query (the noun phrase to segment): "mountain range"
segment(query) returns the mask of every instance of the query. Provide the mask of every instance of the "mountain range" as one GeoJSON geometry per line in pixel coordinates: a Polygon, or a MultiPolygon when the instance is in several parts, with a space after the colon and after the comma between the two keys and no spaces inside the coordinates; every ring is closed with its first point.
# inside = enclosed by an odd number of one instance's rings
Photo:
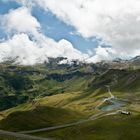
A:
{"type": "MultiPolygon", "coordinates": [[[[48,131],[46,130],[31,134],[36,136],[56,139],[81,140],[93,140],[93,138],[107,140],[116,140],[119,135],[121,139],[132,140],[140,138],[139,131],[140,110],[139,106],[140,100],[140,86],[139,88],[140,80],[140,56],[138,56],[129,60],[116,59],[112,61],[103,61],[96,63],[86,63],[85,61],[73,60],[70,61],[64,57],[50,58],[45,62],[41,64],[31,65],[22,65],[17,63],[17,58],[11,60],[10,58],[0,64],[0,117],[0,129],[8,131],[23,132],[53,127],[59,128],[57,129],[48,131]],[[121,115],[118,110],[123,110],[131,112],[130,116],[121,115]],[[119,133],[127,126],[127,130],[122,134],[119,133]],[[70,124],[71,127],[65,127],[66,124],[70,124]],[[108,135],[108,130],[112,134],[108,135]],[[101,137],[100,133],[104,134],[101,137]],[[108,122],[108,128],[106,125],[108,122]],[[62,129],[59,129],[61,125],[62,129]]],[[[1,140],[7,136],[0,133],[1,140]]]]}

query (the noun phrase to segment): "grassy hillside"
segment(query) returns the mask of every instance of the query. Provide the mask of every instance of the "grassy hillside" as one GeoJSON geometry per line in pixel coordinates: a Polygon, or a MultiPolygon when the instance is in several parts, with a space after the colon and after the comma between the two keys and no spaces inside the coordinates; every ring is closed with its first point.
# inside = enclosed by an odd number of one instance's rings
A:
{"type": "Polygon", "coordinates": [[[82,114],[69,110],[58,108],[49,107],[45,106],[37,106],[37,107],[31,110],[25,111],[18,111],[14,112],[9,115],[4,119],[0,122],[0,129],[2,129],[12,131],[22,131],[36,129],[45,127],[49,127],[58,125],[68,123],[73,122],[82,118],[84,115],[82,117],[82,114]]]}
{"type": "Polygon", "coordinates": [[[24,103],[29,102],[39,97],[51,96],[51,95],[63,93],[67,92],[82,91],[86,89],[87,87],[88,81],[93,78],[91,77],[92,73],[87,72],[83,72],[83,71],[84,70],[79,67],[72,67],[68,69],[66,68],[51,69],[48,67],[44,65],[39,66],[17,66],[2,64],[4,65],[1,65],[2,69],[0,71],[0,110],[4,110],[18,105],[24,103]]]}
{"type": "MultiPolygon", "coordinates": [[[[87,118],[92,115],[93,115],[103,111],[96,107],[102,102],[105,98],[110,97],[107,86],[109,86],[112,93],[118,100],[124,102],[124,106],[118,109],[128,110],[134,113],[137,112],[137,115],[133,115],[129,117],[120,115],[116,115],[113,117],[109,116],[90,123],[86,123],[78,126],[50,132],[45,132],[36,135],[44,136],[55,137],[55,138],[64,139],[68,136],[70,136],[66,139],[78,140],[93,139],[93,138],[107,140],[118,140],[123,138],[123,133],[119,138],[119,132],[123,129],[128,128],[125,134],[127,133],[131,134],[134,140],[140,136],[133,131],[134,127],[138,132],[139,125],[134,126],[135,119],[139,119],[140,107],[139,108],[140,98],[140,69],[110,69],[106,66],[102,66],[93,64],[73,65],[62,65],[60,66],[55,64],[55,66],[46,64],[42,65],[30,66],[17,66],[9,64],[2,64],[0,71],[0,129],[3,129],[11,131],[16,131],[29,130],[36,129],[64,124],[77,121],[83,118],[87,118]],[[109,130],[111,134],[109,136],[109,130]],[[101,132],[103,136],[100,135],[101,132]],[[108,127],[105,125],[108,124],[108,127]]],[[[113,104],[110,102],[106,102],[101,105],[101,107],[113,104]]]]}
{"type": "Polygon", "coordinates": [[[93,83],[92,86],[94,88],[99,88],[103,86],[108,85],[112,86],[113,90],[118,91],[128,92],[129,90],[129,92],[134,91],[134,92],[139,91],[140,75],[140,70],[119,70],[119,69],[117,70],[111,69],[109,70],[104,74],[95,78],[92,82],[93,83]]]}
{"type": "Polygon", "coordinates": [[[91,121],[91,122],[80,125],[63,129],[47,132],[42,132],[34,134],[34,135],[46,137],[50,137],[54,138],[58,140],[66,140],[64,139],[71,140],[112,140],[136,140],[140,139],[139,131],[140,127],[139,125],[140,123],[140,115],[127,116],[123,115],[115,115],[113,116],[109,116],[99,119],[95,121],[91,121]]]}
{"type": "Polygon", "coordinates": [[[32,140],[34,139],[24,138],[19,138],[12,136],[8,136],[4,134],[5,135],[0,134],[0,140],[32,140]]]}

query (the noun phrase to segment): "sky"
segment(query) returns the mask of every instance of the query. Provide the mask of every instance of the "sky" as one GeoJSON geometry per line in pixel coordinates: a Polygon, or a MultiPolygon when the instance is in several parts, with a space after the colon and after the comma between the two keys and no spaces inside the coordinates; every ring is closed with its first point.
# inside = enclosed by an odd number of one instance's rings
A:
{"type": "Polygon", "coordinates": [[[70,60],[77,59],[81,61],[94,62],[98,62],[102,60],[112,60],[116,58],[128,59],[136,56],[140,54],[140,0],[72,0],[27,0],[0,0],[0,62],[4,61],[10,58],[11,59],[17,58],[18,63],[26,64],[33,64],[42,62],[46,61],[50,57],[66,57],[70,60]]]}

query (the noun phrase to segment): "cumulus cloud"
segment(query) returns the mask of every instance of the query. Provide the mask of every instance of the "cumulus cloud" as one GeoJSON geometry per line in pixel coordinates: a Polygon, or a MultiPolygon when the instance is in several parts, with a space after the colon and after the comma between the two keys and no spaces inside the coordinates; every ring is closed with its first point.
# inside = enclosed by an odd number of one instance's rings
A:
{"type": "Polygon", "coordinates": [[[10,39],[2,43],[0,43],[0,62],[4,61],[10,58],[11,59],[15,59],[16,57],[17,61],[15,61],[25,65],[30,64],[34,64],[40,61],[43,61],[43,59],[45,59],[41,52],[42,50],[38,48],[37,44],[36,44],[30,40],[28,36],[25,34],[19,34],[15,35],[10,39]],[[41,60],[39,60],[40,58],[41,60]]]}
{"type": "Polygon", "coordinates": [[[42,33],[40,24],[36,19],[36,18],[31,15],[31,10],[26,7],[21,7],[14,10],[8,11],[10,12],[6,14],[1,16],[1,24],[5,30],[9,33],[14,32],[11,38],[4,41],[0,43],[0,62],[1,62],[8,59],[7,58],[13,59],[16,58],[16,62],[18,62],[25,65],[30,64],[41,63],[45,61],[47,61],[48,57],[66,57],[70,60],[75,59],[83,60],[86,57],[88,57],[88,55],[82,53],[78,50],[73,47],[71,43],[66,40],[63,39],[58,42],[54,41],[53,39],[49,38],[42,33]]]}
{"type": "Polygon", "coordinates": [[[45,38],[44,42],[43,40],[33,41],[30,40],[27,34],[21,33],[23,34],[17,34],[15,35],[10,39],[2,43],[0,43],[0,62],[5,61],[8,59],[14,60],[15,59],[16,59],[16,63],[19,63],[25,65],[32,65],[38,63],[43,63],[43,62],[48,60],[48,57],[66,57],[70,60],[74,59],[83,60],[83,59],[88,56],[81,53],[81,52],[73,48],[72,44],[69,42],[65,40],[62,40],[57,43],[51,39],[47,38],[45,38]]]}
{"type": "Polygon", "coordinates": [[[33,33],[38,32],[36,31],[40,28],[40,24],[35,17],[32,16],[29,9],[25,7],[21,7],[19,8],[18,8],[14,10],[10,10],[8,14],[3,15],[1,19],[1,24],[7,32],[15,31],[16,32],[20,32],[33,33]]]}
{"type": "Polygon", "coordinates": [[[96,48],[95,51],[95,55],[94,55],[86,60],[88,61],[86,62],[99,62],[103,60],[108,60],[109,61],[113,59],[113,57],[114,59],[117,53],[116,51],[111,48],[104,48],[100,46],[96,48]]]}
{"type": "MultiPolygon", "coordinates": [[[[78,33],[80,33],[83,37],[87,38],[95,36],[101,37],[112,45],[112,51],[116,51],[116,57],[124,57],[122,58],[131,57],[136,55],[140,55],[140,27],[139,29],[140,21],[140,1],[138,0],[70,0],[72,1],[66,0],[35,0],[37,4],[47,11],[49,10],[59,18],[62,20],[66,23],[71,25],[75,27],[78,33]]],[[[107,49],[101,48],[105,50],[107,49]]]]}

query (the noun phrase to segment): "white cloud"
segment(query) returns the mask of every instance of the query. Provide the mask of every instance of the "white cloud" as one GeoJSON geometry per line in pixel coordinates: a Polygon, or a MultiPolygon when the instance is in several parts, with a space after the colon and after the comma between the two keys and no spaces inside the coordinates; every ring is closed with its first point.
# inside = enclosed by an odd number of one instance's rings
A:
{"type": "MultiPolygon", "coordinates": [[[[40,52],[41,56],[42,56],[43,60],[47,57],[55,57],[62,56],[67,57],[70,59],[74,58],[75,59],[80,59],[87,58],[89,55],[84,54],[74,48],[70,42],[63,40],[56,42],[52,39],[47,37],[40,32],[41,26],[39,22],[36,18],[31,15],[31,8],[35,3],[47,11],[50,10],[54,14],[60,19],[66,23],[71,25],[75,27],[78,34],[81,34],[84,38],[89,38],[94,36],[103,38],[103,39],[108,42],[113,46],[110,48],[104,48],[100,46],[95,49],[93,54],[96,54],[90,58],[85,60],[92,62],[97,62],[103,60],[110,60],[116,57],[126,58],[135,56],[140,54],[140,27],[139,29],[140,21],[140,0],[70,0],[72,1],[66,0],[20,0],[22,1],[15,0],[20,3],[24,6],[15,10],[11,10],[7,15],[2,16],[0,21],[3,25],[7,31],[11,32],[12,31],[16,31],[18,34],[13,37],[13,38],[6,41],[7,52],[12,47],[8,47],[11,42],[18,42],[16,38],[18,38],[25,41],[26,46],[33,46],[38,49],[34,52],[40,52]],[[32,37],[32,42],[29,38],[30,34],[32,37]]],[[[32,63],[38,58],[34,57],[32,63]]],[[[40,57],[39,53],[33,53],[40,57]]],[[[24,53],[25,55],[27,57],[27,53],[24,53]]]]}
{"type": "Polygon", "coordinates": [[[36,18],[31,15],[31,11],[27,8],[26,7],[23,7],[12,10],[7,14],[1,16],[1,24],[5,30],[9,33],[15,31],[14,35],[9,39],[0,43],[0,63],[8,58],[18,58],[17,61],[18,62],[25,65],[30,64],[41,63],[45,61],[49,57],[66,57],[70,60],[74,59],[78,59],[82,60],[86,57],[88,57],[88,55],[82,53],[73,47],[71,43],[66,40],[63,39],[58,42],[57,42],[50,38],[44,35],[40,32],[41,28],[40,24],[36,19],[36,18]]]}
{"type": "Polygon", "coordinates": [[[59,41],[58,45],[58,49],[61,50],[61,54],[62,53],[64,57],[66,57],[70,59],[70,58],[73,59],[83,60],[89,56],[86,54],[81,53],[80,51],[74,48],[73,47],[71,43],[66,40],[62,39],[64,40],[59,41]]]}
{"type": "Polygon", "coordinates": [[[42,50],[38,48],[38,47],[35,43],[30,40],[29,39],[27,35],[25,34],[18,34],[14,36],[10,39],[3,43],[0,43],[0,62],[4,61],[2,60],[7,60],[7,58],[13,59],[16,58],[18,59],[15,61],[25,65],[30,64],[34,64],[40,61],[42,62],[44,58],[44,57],[41,52],[42,50]]]}
{"type": "Polygon", "coordinates": [[[27,34],[21,33],[23,34],[17,34],[15,35],[10,39],[2,43],[0,43],[0,62],[7,60],[7,58],[13,59],[16,58],[16,63],[19,63],[25,65],[32,65],[38,63],[43,63],[43,62],[48,60],[48,57],[66,57],[70,60],[75,59],[84,60],[82,59],[88,56],[84,54],[83,54],[79,51],[73,48],[72,44],[65,40],[62,40],[59,42],[58,43],[48,38],[43,38],[45,39],[44,42],[41,38],[41,40],[33,41],[30,40],[27,34]]]}
{"type": "Polygon", "coordinates": [[[113,60],[111,59],[115,58],[116,54],[115,50],[114,50],[111,48],[104,48],[100,46],[99,47],[95,49],[95,55],[94,55],[88,59],[86,60],[89,62],[98,62],[102,60],[113,60]]]}
{"type": "Polygon", "coordinates": [[[140,21],[140,1],[138,0],[58,0],[35,0],[39,5],[47,11],[49,10],[59,18],[62,20],[66,23],[72,25],[76,28],[77,32],[81,34],[83,37],[88,38],[93,36],[97,36],[101,37],[105,40],[112,44],[112,49],[117,52],[117,56],[115,57],[128,57],[138,55],[140,55],[140,27],[139,29],[140,21]]]}
{"type": "Polygon", "coordinates": [[[33,33],[38,32],[36,31],[40,28],[40,24],[35,17],[32,16],[29,9],[25,7],[21,7],[19,8],[18,8],[14,10],[10,10],[8,14],[4,14],[6,15],[2,16],[1,21],[1,23],[5,30],[9,32],[14,31],[18,32],[33,33]]]}

